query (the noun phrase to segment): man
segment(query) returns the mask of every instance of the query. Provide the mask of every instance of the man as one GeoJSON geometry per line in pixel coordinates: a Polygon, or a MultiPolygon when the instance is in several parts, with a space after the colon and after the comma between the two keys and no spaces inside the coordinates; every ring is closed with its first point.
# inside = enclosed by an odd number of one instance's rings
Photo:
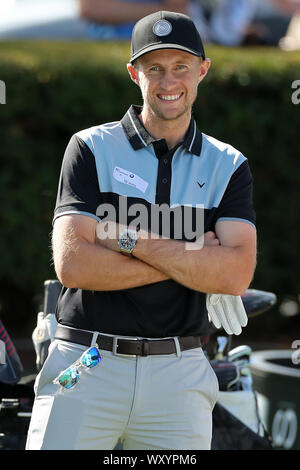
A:
{"type": "Polygon", "coordinates": [[[255,216],[251,201],[252,178],[246,158],[233,148],[201,133],[191,114],[198,87],[208,72],[210,61],[206,58],[200,35],[188,16],[172,12],[158,12],[141,19],[135,26],[132,37],[131,58],[128,68],[131,79],[141,88],[143,107],[131,107],[120,122],[109,123],[82,131],[73,136],[66,150],[61,173],[53,229],[53,253],[57,276],[64,286],[58,303],[56,339],[51,345],[48,358],[35,383],[36,396],[27,442],[27,449],[113,449],[120,437],[125,449],[210,449],[212,433],[212,412],[218,393],[217,379],[201,347],[201,337],[208,329],[207,307],[215,324],[237,334],[245,323],[239,304],[234,311],[227,311],[228,299],[240,299],[239,295],[249,286],[254,270],[256,245],[255,216]],[[202,227],[200,214],[204,219],[204,234],[186,227],[191,221],[202,227]],[[158,224],[155,215],[157,206],[175,210],[161,212],[158,224]],[[138,208],[147,217],[136,217],[138,208]],[[215,305],[225,306],[218,310],[215,305]]]}
{"type": "Polygon", "coordinates": [[[97,40],[117,40],[130,39],[134,23],[139,19],[158,10],[169,10],[190,15],[203,40],[231,46],[241,45],[247,37],[248,32],[253,30],[252,20],[255,12],[255,0],[223,0],[218,2],[209,0],[204,1],[194,0],[109,0],[79,0],[80,17],[87,22],[90,37],[97,40]]]}
{"type": "Polygon", "coordinates": [[[79,0],[79,7],[80,17],[89,24],[89,34],[92,39],[101,40],[130,40],[134,25],[139,19],[159,10],[168,10],[187,14],[191,1],[189,0],[111,0],[108,2],[105,0],[79,0]]]}
{"type": "Polygon", "coordinates": [[[187,14],[192,18],[196,26],[201,33],[202,38],[208,39],[209,35],[209,29],[203,8],[197,0],[111,0],[108,2],[105,0],[79,0],[79,15],[88,27],[88,32],[91,39],[100,40],[130,40],[135,22],[144,17],[159,10],[164,10],[187,14]]]}

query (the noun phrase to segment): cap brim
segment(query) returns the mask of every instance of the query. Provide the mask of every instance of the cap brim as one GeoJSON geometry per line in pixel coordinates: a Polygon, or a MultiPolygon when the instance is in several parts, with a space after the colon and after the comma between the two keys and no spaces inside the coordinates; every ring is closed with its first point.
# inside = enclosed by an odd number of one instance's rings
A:
{"type": "Polygon", "coordinates": [[[183,46],[177,45],[170,43],[163,43],[161,44],[157,44],[150,46],[147,47],[143,50],[141,50],[137,53],[132,56],[130,60],[131,63],[138,58],[147,53],[153,51],[163,49],[174,49],[184,51],[196,56],[201,57],[205,60],[205,55],[200,53],[199,52],[189,48],[187,48],[183,46]]]}

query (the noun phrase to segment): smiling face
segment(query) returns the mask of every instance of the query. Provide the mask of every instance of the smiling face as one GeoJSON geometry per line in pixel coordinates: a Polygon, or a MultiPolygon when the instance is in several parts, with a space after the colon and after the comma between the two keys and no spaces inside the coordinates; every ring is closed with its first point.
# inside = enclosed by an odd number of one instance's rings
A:
{"type": "Polygon", "coordinates": [[[190,120],[191,109],[197,95],[197,89],[199,84],[206,74],[209,68],[210,62],[186,52],[172,49],[163,49],[150,52],[139,58],[137,62],[134,66],[128,64],[128,70],[133,81],[140,86],[144,103],[143,108],[143,117],[145,121],[151,120],[155,117],[160,122],[166,122],[177,121],[183,118],[190,120]]]}

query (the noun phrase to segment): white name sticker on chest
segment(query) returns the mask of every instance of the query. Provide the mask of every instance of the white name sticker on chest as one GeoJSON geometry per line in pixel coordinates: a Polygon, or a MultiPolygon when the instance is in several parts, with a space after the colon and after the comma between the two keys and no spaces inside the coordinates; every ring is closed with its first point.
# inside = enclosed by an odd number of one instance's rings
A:
{"type": "Polygon", "coordinates": [[[145,193],[149,183],[147,182],[137,175],[127,170],[123,169],[119,167],[115,167],[113,173],[113,177],[118,181],[122,183],[127,184],[139,190],[144,193],[145,193]]]}

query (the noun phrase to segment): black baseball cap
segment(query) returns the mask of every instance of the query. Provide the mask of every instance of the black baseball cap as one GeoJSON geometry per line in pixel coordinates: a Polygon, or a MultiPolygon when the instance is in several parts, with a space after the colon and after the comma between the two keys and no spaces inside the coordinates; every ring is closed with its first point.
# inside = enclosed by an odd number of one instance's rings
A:
{"type": "Polygon", "coordinates": [[[180,13],[165,11],[158,11],[143,18],[138,21],[133,28],[131,44],[131,52],[130,63],[139,57],[151,51],[162,49],[176,49],[188,52],[194,55],[205,58],[205,53],[203,44],[199,33],[192,19],[186,15],[180,13]]]}

